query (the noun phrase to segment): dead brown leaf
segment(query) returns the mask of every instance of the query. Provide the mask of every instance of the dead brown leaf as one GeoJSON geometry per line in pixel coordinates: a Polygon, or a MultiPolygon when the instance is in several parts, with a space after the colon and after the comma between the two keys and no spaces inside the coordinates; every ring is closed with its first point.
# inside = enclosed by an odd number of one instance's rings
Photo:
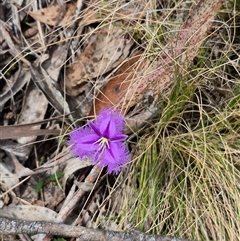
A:
{"type": "Polygon", "coordinates": [[[100,92],[98,96],[96,97],[94,105],[89,114],[90,115],[96,115],[103,109],[108,108],[117,104],[123,98],[126,93],[131,82],[138,74],[143,67],[146,61],[146,60],[139,62],[142,53],[138,53],[138,54],[131,58],[117,70],[114,76],[110,79],[106,85],[100,92]]]}
{"type": "Polygon", "coordinates": [[[46,24],[53,26],[66,26],[66,25],[71,23],[72,18],[76,8],[76,3],[67,3],[69,4],[57,5],[45,8],[35,11],[27,11],[28,14],[34,19],[46,24]]]}
{"type": "Polygon", "coordinates": [[[111,70],[123,62],[128,56],[130,52],[130,49],[134,43],[133,39],[123,30],[119,28],[115,28],[109,25],[110,26],[105,27],[91,35],[88,46],[84,50],[83,52],[73,64],[67,68],[66,73],[66,79],[65,81],[67,94],[71,96],[75,96],[81,93],[85,89],[84,85],[85,85],[87,81],[94,79],[92,78],[101,77],[105,73],[111,70]]]}

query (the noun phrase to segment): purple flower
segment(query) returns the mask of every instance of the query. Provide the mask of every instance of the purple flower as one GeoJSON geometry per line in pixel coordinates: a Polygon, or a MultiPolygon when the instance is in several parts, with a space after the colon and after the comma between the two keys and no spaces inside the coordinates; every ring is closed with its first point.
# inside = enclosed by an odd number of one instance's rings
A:
{"type": "Polygon", "coordinates": [[[106,110],[101,111],[94,121],[88,121],[88,126],[79,128],[80,129],[75,130],[70,133],[70,139],[69,143],[72,145],[72,149],[73,153],[81,158],[86,157],[93,159],[93,164],[97,164],[101,167],[107,167],[107,173],[119,173],[121,169],[130,159],[130,155],[126,146],[124,142],[128,136],[123,134],[124,122],[124,118],[120,112],[116,111],[111,108],[106,110]]]}

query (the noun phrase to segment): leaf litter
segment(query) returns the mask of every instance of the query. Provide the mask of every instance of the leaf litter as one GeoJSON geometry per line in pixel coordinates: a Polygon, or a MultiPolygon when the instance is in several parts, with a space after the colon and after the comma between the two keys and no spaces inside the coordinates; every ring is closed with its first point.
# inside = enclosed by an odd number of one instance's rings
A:
{"type": "MultiPolygon", "coordinates": [[[[161,4],[155,6],[144,1],[95,1],[84,3],[80,1],[63,3],[39,1],[36,6],[32,1],[13,3],[7,2],[2,11],[8,10],[14,14],[14,19],[6,12],[6,18],[0,21],[0,39],[3,52],[0,53],[1,77],[4,83],[1,87],[0,100],[1,117],[0,138],[0,153],[1,187],[4,191],[1,197],[6,196],[11,191],[17,195],[12,203],[3,202],[0,212],[2,216],[23,218],[29,220],[40,220],[73,223],[77,218],[82,225],[95,227],[97,220],[105,215],[114,213],[114,210],[108,211],[106,198],[107,190],[99,184],[108,184],[109,179],[91,166],[89,160],[79,161],[69,153],[67,145],[68,133],[72,128],[82,125],[87,117],[97,115],[101,110],[114,106],[119,108],[133,122],[129,121],[128,132],[152,119],[155,113],[150,112],[151,107],[156,113],[156,99],[170,89],[176,79],[175,68],[179,69],[178,75],[184,74],[192,63],[205,39],[222,4],[222,1],[199,0],[183,18],[177,33],[169,36],[169,41],[162,41],[160,49],[150,52],[156,43],[148,43],[152,41],[147,34],[146,28],[152,29],[149,34],[157,38],[158,34],[153,32],[155,23],[158,30],[162,27],[155,18],[163,16],[154,7],[161,8],[161,4]],[[53,182],[49,181],[49,177],[59,172],[64,174],[53,182]],[[42,181],[40,192],[36,194],[36,186],[42,181]],[[88,184],[93,189],[89,197],[88,184]],[[21,177],[27,177],[26,181],[20,182],[21,177]],[[9,113],[13,117],[8,119],[9,113]]],[[[114,197],[113,203],[121,198],[121,190],[114,197]]],[[[39,240],[51,240],[50,236],[39,236],[39,240]]]]}

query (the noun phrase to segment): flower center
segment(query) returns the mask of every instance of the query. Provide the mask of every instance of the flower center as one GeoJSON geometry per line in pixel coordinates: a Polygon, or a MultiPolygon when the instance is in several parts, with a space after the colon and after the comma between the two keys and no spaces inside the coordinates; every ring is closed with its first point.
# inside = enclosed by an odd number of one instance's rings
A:
{"type": "Polygon", "coordinates": [[[100,147],[100,149],[102,149],[106,147],[106,145],[109,149],[109,139],[105,137],[101,137],[101,138],[94,143],[94,144],[98,144],[100,147]]]}

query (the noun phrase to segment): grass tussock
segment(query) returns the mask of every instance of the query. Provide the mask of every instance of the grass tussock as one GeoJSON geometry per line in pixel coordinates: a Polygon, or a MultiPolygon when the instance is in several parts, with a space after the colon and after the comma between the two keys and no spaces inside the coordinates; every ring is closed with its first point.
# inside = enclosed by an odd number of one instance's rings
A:
{"type": "Polygon", "coordinates": [[[176,102],[176,106],[166,106],[157,123],[152,126],[151,132],[141,137],[137,145],[137,151],[127,183],[136,185],[131,189],[132,195],[128,195],[125,201],[123,220],[131,223],[134,227],[148,232],[165,234],[184,237],[196,240],[239,240],[240,234],[240,208],[239,204],[240,198],[240,170],[239,153],[240,155],[239,120],[240,115],[239,104],[236,100],[240,95],[236,93],[234,97],[228,100],[228,105],[220,111],[215,108],[212,109],[212,113],[206,112],[202,103],[195,103],[189,100],[185,102],[195,110],[190,117],[187,109],[178,112],[181,108],[181,101],[176,102]]]}

